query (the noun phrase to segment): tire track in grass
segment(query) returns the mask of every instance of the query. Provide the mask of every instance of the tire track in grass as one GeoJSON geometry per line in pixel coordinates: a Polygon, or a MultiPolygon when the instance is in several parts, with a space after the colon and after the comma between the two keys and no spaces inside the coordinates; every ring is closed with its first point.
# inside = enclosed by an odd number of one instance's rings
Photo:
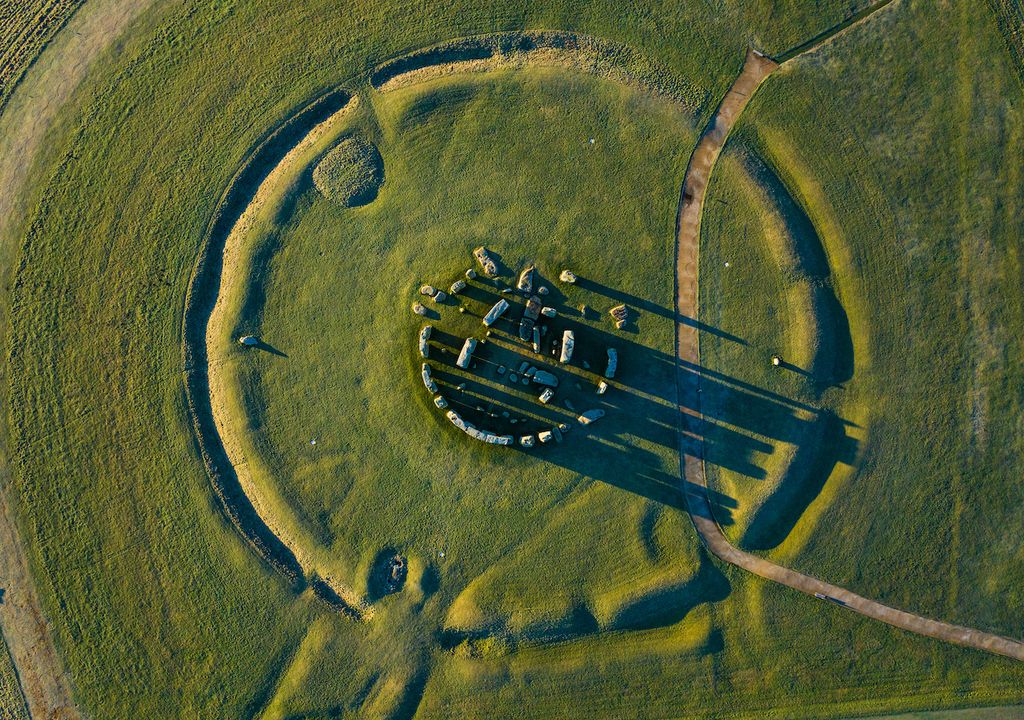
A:
{"type": "Polygon", "coordinates": [[[677,402],[680,414],[679,441],[683,489],[690,517],[703,543],[718,558],[754,574],[823,600],[848,608],[865,616],[920,635],[1024,661],[1024,643],[971,628],[949,624],[893,608],[738,549],[729,542],[715,518],[705,473],[701,394],[700,341],[698,325],[688,318],[696,319],[698,307],[698,261],[701,217],[705,192],[717,158],[734,124],[759,86],[780,64],[750,49],[740,75],[725,96],[693,152],[683,182],[677,217],[676,257],[676,308],[677,402]]]}

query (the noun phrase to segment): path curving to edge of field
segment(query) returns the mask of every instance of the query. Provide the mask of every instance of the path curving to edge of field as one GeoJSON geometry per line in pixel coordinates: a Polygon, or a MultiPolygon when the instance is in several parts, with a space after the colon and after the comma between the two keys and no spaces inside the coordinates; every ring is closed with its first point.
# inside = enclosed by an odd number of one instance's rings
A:
{"type": "Polygon", "coordinates": [[[676,244],[676,309],[677,403],[680,414],[680,461],[688,513],[703,543],[718,558],[749,572],[799,591],[846,607],[865,616],[920,635],[1024,661],[1024,642],[927,618],[891,607],[739,549],[730,543],[715,518],[708,490],[703,455],[703,417],[700,409],[701,389],[700,340],[698,326],[693,322],[682,322],[684,318],[697,319],[698,301],[698,267],[701,217],[706,189],[716,161],[734,124],[759,86],[780,64],[750,49],[740,74],[725,96],[693,152],[683,181],[677,217],[676,244]]]}
{"type": "MultiPolygon", "coordinates": [[[[5,292],[18,247],[11,231],[25,210],[24,185],[47,133],[61,108],[70,101],[96,60],[114,46],[118,38],[147,10],[153,0],[94,0],[77,8],[60,31],[51,38],[16,85],[0,114],[0,284],[5,292]]],[[[19,535],[9,472],[4,460],[5,438],[0,435],[0,586],[4,591],[0,612],[0,622],[31,718],[39,720],[75,720],[82,716],[74,702],[71,679],[54,642],[51,629],[37,593],[25,540],[19,535]]],[[[0,306],[0,337],[6,333],[7,308],[0,306]]]]}

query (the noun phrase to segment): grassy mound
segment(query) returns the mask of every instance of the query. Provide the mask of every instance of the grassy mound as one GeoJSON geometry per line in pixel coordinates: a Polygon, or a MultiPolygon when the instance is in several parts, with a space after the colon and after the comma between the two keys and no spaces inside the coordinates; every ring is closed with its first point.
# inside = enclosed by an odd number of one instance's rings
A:
{"type": "Polygon", "coordinates": [[[354,136],[345,139],[325,155],[313,171],[313,181],[318,190],[326,197],[346,207],[352,207],[366,204],[373,201],[384,178],[383,161],[375,145],[362,137],[354,136]]]}

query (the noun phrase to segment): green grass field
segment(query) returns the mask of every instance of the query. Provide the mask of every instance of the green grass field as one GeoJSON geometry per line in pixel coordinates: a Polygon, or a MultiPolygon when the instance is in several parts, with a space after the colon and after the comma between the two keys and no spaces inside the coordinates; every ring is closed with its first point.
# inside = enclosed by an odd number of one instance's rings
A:
{"type": "MultiPolygon", "coordinates": [[[[679,495],[673,381],[673,236],[681,177],[698,136],[739,69],[747,44],[781,55],[868,5],[862,2],[686,4],[554,3],[290,3],[172,2],[144,15],[112,54],[102,57],[55,125],[24,189],[29,211],[2,242],[19,256],[3,298],[10,322],[3,376],[7,459],[35,577],[82,708],[89,717],[538,717],[837,718],[1024,702],[1021,664],[902,633],[722,565],[701,550],[679,495]],[[222,513],[194,438],[183,387],[182,318],[190,275],[223,192],[254,147],[313,98],[339,86],[360,99],[338,131],[371,138],[382,155],[385,179],[372,203],[348,209],[317,195],[308,172],[275,199],[246,252],[217,357],[252,480],[313,571],[338,580],[375,609],[361,622],[337,613],[263,562],[222,513]],[[603,401],[608,417],[532,454],[474,445],[441,417],[420,383],[413,302],[423,281],[447,289],[484,243],[514,270],[533,260],[568,311],[585,302],[595,314],[571,320],[590,345],[622,348],[622,373],[603,401]],[[682,99],[562,64],[489,68],[375,90],[369,76],[382,62],[453,38],[523,29],[576,31],[628,49],[682,99]],[[370,582],[373,563],[397,550],[410,558],[404,591],[381,599],[370,582]],[[616,332],[605,311],[620,301],[639,311],[635,326],[616,332]],[[276,352],[244,351],[233,338],[255,333],[276,352]],[[587,280],[569,289],[553,280],[565,266],[587,280]]],[[[907,609],[1021,638],[1019,444],[1019,287],[1021,86],[1004,12],[962,0],[937,13],[925,2],[900,0],[777,73],[748,108],[710,183],[701,246],[702,361],[709,367],[707,465],[724,530],[737,545],[907,609]]],[[[460,337],[479,327],[478,318],[445,312],[445,331],[460,337]]],[[[466,304],[477,315],[494,292],[478,282],[466,304]]],[[[522,407],[523,398],[503,388],[505,407],[522,407]]]]}
{"type": "MultiPolygon", "coordinates": [[[[831,452],[838,461],[803,498],[809,509],[789,534],[758,544],[758,537],[742,537],[755,550],[769,550],[784,562],[902,607],[1011,635],[1021,634],[1023,558],[1010,538],[1019,535],[1023,494],[1008,478],[1015,476],[1019,398],[1013,391],[1020,310],[1013,287],[1020,267],[1015,250],[1023,195],[1015,180],[1020,168],[1006,160],[1020,150],[1021,93],[994,18],[979,6],[932,20],[925,8],[906,3],[885,11],[825,57],[809,55],[764,86],[726,152],[734,157],[709,208],[704,269],[707,322],[742,336],[747,327],[757,328],[750,348],[739,349],[711,336],[704,356],[712,368],[828,409],[855,426],[833,438],[831,452]],[[838,297],[853,346],[834,341],[825,348],[850,350],[853,371],[849,378],[819,394],[816,381],[796,371],[775,372],[763,359],[772,347],[806,370],[821,350],[807,323],[828,324],[829,308],[797,299],[805,282],[784,262],[759,263],[745,248],[777,246],[778,201],[763,197],[795,196],[802,221],[792,220],[783,235],[798,243],[817,237],[832,274],[825,286],[838,297]],[[739,169],[750,155],[773,167],[782,185],[739,169]],[[908,74],[899,80],[880,71],[900,61],[908,74]],[[936,107],[932,99],[951,87],[957,101],[936,107]],[[909,43],[919,47],[912,64],[898,60],[909,43]],[[741,246],[740,232],[754,241],[741,246]],[[843,458],[859,457],[853,469],[843,458]],[[752,311],[761,296],[769,301],[752,311]]],[[[718,488],[751,513],[779,474],[721,470],[718,488]]],[[[773,447],[762,451],[777,461],[780,451],[800,454],[800,443],[754,431],[752,437],[773,447]]]]}

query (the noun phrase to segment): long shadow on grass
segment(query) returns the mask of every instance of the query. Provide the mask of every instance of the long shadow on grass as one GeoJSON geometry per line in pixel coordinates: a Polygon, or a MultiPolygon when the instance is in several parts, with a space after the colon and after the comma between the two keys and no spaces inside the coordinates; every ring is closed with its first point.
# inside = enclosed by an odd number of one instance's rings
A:
{"type": "Polygon", "coordinates": [[[817,346],[808,371],[817,390],[844,383],[853,376],[854,352],[848,317],[836,294],[827,254],[820,236],[806,210],[768,161],[752,150],[743,151],[744,166],[757,183],[761,185],[785,227],[785,232],[781,242],[785,245],[782,271],[794,282],[806,282],[810,287],[810,300],[819,335],[817,346]]]}
{"type": "MultiPolygon", "coordinates": [[[[478,427],[517,438],[562,424],[571,426],[561,442],[527,449],[516,445],[514,449],[591,480],[602,482],[680,510],[685,509],[685,485],[663,451],[681,451],[756,481],[767,478],[759,459],[773,453],[778,442],[797,447],[776,490],[755,516],[747,538],[753,549],[771,549],[783,539],[819,492],[836,463],[853,463],[858,443],[847,433],[848,423],[827,411],[738,380],[723,373],[705,371],[637,341],[607,332],[573,308],[558,304],[558,317],[544,321],[549,329],[539,355],[516,337],[525,298],[515,293],[501,293],[503,282],[483,279],[470,284],[460,302],[469,315],[480,316],[501,297],[511,303],[511,309],[495,323],[479,345],[469,372],[453,365],[465,338],[434,328],[429,361],[442,394],[458,413],[478,427]],[[524,362],[556,374],[561,380],[550,405],[536,402],[540,387],[509,378],[524,362]],[[566,330],[574,331],[577,347],[570,368],[557,362],[550,345],[566,330]],[[604,373],[608,347],[617,348],[620,369],[607,394],[597,395],[596,388],[604,373]],[[582,410],[602,408],[607,415],[591,426],[580,426],[575,419],[582,410]],[[680,408],[701,413],[700,421],[691,414],[680,446],[680,408]],[[700,392],[677,397],[677,387],[697,388],[692,378],[700,374],[700,392]],[[678,387],[676,372],[683,376],[678,387]]],[[[738,501],[710,489],[716,520],[723,525],[730,525],[738,501]]],[[[648,313],[651,306],[636,304],[648,313]]]]}
{"type": "Polygon", "coordinates": [[[629,308],[659,316],[698,329],[698,330],[735,343],[746,346],[748,342],[740,337],[685,315],[680,314],[675,311],[634,295],[596,281],[578,275],[576,283],[580,288],[593,292],[625,305],[629,308]]]}

